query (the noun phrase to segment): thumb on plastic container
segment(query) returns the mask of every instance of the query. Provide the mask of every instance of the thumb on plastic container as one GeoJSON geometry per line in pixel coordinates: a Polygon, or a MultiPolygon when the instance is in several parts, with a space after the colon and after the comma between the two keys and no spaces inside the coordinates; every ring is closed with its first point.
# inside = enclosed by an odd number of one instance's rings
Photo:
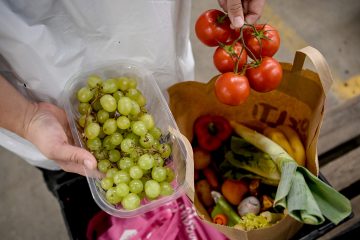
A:
{"type": "Polygon", "coordinates": [[[60,145],[56,150],[56,160],[67,162],[80,165],[84,165],[86,168],[91,169],[95,169],[97,164],[95,157],[89,152],[87,150],[67,144],[63,144],[65,145],[60,145]]]}

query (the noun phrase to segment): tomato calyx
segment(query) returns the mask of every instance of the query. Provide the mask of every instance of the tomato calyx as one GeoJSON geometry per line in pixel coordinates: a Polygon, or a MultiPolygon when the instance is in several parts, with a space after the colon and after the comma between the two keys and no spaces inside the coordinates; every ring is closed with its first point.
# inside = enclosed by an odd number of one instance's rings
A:
{"type": "Polygon", "coordinates": [[[219,46],[227,52],[225,53],[227,53],[232,56],[235,54],[236,54],[234,48],[234,46],[232,45],[227,45],[223,43],[219,42],[219,46]]]}
{"type": "Polygon", "coordinates": [[[260,43],[262,39],[271,40],[270,38],[266,36],[266,33],[270,31],[271,30],[265,30],[265,28],[266,24],[265,24],[261,27],[262,28],[258,30],[254,25],[251,25],[251,27],[253,30],[254,31],[250,34],[253,36],[257,39],[260,43]]]}
{"type": "Polygon", "coordinates": [[[227,119],[223,117],[215,115],[203,115],[198,118],[195,122],[194,127],[194,131],[197,138],[198,143],[201,148],[208,151],[213,151],[217,149],[221,146],[223,141],[224,141],[230,136],[232,132],[232,128],[227,119]]]}
{"type": "Polygon", "coordinates": [[[260,66],[261,62],[262,62],[262,58],[260,59],[254,60],[247,64],[248,69],[253,68],[258,68],[256,67],[260,66]]]}

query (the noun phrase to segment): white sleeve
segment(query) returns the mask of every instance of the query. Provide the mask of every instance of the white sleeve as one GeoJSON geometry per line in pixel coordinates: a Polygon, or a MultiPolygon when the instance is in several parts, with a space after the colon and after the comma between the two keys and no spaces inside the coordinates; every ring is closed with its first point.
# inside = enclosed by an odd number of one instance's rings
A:
{"type": "Polygon", "coordinates": [[[36,166],[52,170],[60,170],[59,166],[53,161],[48,159],[38,151],[38,150],[33,144],[17,135],[11,132],[6,130],[7,129],[0,128],[0,145],[5,148],[27,161],[29,163],[36,166]]]}
{"type": "MultiPolygon", "coordinates": [[[[147,0],[125,1],[112,0],[104,1],[92,1],[91,5],[87,0],[68,1],[46,0],[2,0],[0,4],[0,22],[4,23],[0,26],[0,54],[4,57],[18,77],[16,83],[12,82],[16,87],[29,92],[38,100],[50,102],[58,104],[62,102],[60,97],[67,80],[88,66],[109,61],[129,59],[140,62],[153,73],[156,80],[165,96],[167,95],[166,89],[176,82],[194,79],[194,62],[189,37],[189,31],[191,7],[191,0],[147,0]]],[[[1,128],[0,135],[0,142],[2,146],[17,154],[32,164],[43,167],[53,169],[57,166],[54,162],[46,159],[31,143],[1,128]]]]}

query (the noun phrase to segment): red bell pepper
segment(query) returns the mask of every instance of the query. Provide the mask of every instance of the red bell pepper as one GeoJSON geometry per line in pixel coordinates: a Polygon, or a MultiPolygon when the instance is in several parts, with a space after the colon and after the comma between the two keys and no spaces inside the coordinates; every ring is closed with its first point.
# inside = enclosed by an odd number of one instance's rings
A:
{"type": "Polygon", "coordinates": [[[194,131],[198,141],[199,146],[204,149],[209,151],[213,151],[217,149],[221,146],[222,142],[226,140],[230,136],[232,132],[232,128],[230,124],[227,119],[221,116],[215,115],[204,115],[197,118],[194,125],[194,131]]]}

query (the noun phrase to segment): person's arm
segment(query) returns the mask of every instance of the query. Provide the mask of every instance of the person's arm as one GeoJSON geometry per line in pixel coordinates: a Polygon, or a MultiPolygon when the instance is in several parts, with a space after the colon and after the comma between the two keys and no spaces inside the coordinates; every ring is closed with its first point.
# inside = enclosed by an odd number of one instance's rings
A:
{"type": "Polygon", "coordinates": [[[92,154],[84,149],[71,145],[72,139],[70,130],[64,110],[50,103],[35,103],[29,101],[22,95],[9,83],[0,75],[0,127],[11,131],[33,143],[46,157],[55,161],[63,170],[80,174],[85,175],[83,168],[84,164],[91,169],[96,168],[96,160],[92,154]]]}
{"type": "Polygon", "coordinates": [[[266,0],[218,0],[219,4],[224,10],[224,11],[228,13],[230,20],[234,28],[239,28],[243,26],[245,22],[249,24],[254,24],[261,16],[266,0]]]}
{"type": "Polygon", "coordinates": [[[9,83],[0,75],[0,97],[1,95],[0,104],[0,110],[1,114],[0,121],[0,127],[4,128],[13,132],[22,137],[24,137],[24,130],[27,122],[29,122],[29,118],[34,112],[36,107],[35,104],[29,101],[23,96],[9,83]]]}

